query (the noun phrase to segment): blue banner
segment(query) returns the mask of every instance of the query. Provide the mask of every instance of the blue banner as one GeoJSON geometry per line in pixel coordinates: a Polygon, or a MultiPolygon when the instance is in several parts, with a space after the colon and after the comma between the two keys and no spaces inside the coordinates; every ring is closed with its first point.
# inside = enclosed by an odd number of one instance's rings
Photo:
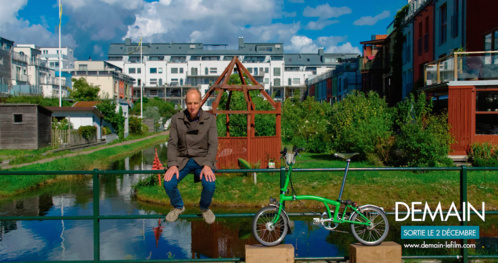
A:
{"type": "Polygon", "coordinates": [[[401,239],[479,239],[479,226],[401,226],[401,239]]]}

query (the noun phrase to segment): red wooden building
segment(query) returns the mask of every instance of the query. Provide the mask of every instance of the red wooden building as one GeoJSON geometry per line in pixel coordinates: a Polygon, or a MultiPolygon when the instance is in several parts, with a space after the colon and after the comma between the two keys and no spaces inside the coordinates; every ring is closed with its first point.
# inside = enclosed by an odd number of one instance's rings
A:
{"type": "Polygon", "coordinates": [[[234,168],[238,167],[238,159],[241,158],[253,164],[260,163],[259,168],[268,168],[269,161],[274,161],[278,167],[281,147],[281,103],[274,101],[265,91],[263,86],[259,84],[243,65],[236,56],[235,56],[227,67],[203,98],[202,106],[210,96],[216,96],[215,100],[212,104],[212,111],[215,115],[222,114],[226,114],[226,137],[218,136],[217,168],[234,168]],[[256,114],[271,114],[276,116],[275,136],[255,136],[255,120],[256,114]],[[230,136],[230,115],[242,114],[247,116],[247,137],[234,137],[230,136]],[[256,109],[249,92],[254,90],[259,91],[262,96],[270,103],[274,110],[260,110],[256,109]],[[243,92],[247,105],[247,110],[230,110],[230,101],[232,96],[232,92],[243,92]],[[235,68],[243,85],[231,85],[227,82],[235,68]],[[228,92],[228,100],[225,109],[219,109],[218,106],[224,92],[228,92]],[[246,83],[245,76],[250,80],[251,84],[246,83]]]}

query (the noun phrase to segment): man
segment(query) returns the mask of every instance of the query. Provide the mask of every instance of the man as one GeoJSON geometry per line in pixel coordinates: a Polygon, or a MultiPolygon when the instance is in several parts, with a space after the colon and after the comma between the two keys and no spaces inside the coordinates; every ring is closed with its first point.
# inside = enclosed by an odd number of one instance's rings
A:
{"type": "Polygon", "coordinates": [[[167,153],[168,155],[168,169],[165,174],[164,179],[164,187],[173,208],[166,217],[167,222],[175,222],[179,215],[185,211],[183,200],[177,187],[179,182],[190,173],[194,173],[194,180],[196,183],[201,181],[203,186],[200,202],[200,208],[204,219],[208,224],[212,224],[215,220],[215,214],[209,209],[215,189],[215,182],[216,178],[214,173],[218,142],[217,137],[216,117],[210,113],[204,112],[200,109],[201,105],[201,93],[196,89],[191,89],[187,91],[185,100],[187,109],[174,115],[171,120],[170,134],[167,153]]]}

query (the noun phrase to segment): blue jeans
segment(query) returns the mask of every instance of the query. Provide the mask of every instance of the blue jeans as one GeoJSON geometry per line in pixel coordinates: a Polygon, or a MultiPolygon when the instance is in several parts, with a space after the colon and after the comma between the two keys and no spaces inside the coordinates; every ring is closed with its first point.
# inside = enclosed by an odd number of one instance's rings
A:
{"type": "MultiPolygon", "coordinates": [[[[186,165],[179,173],[179,178],[178,180],[175,174],[170,181],[164,181],[164,188],[166,192],[170,199],[171,205],[175,208],[182,208],[184,205],[181,195],[177,187],[179,182],[185,178],[188,174],[193,172],[197,182],[199,178],[202,168],[203,167],[196,163],[193,159],[189,159],[186,165]]],[[[212,201],[213,196],[215,191],[215,181],[211,182],[207,181],[205,175],[201,180],[203,187],[201,195],[200,204],[200,209],[208,209],[212,201]]]]}

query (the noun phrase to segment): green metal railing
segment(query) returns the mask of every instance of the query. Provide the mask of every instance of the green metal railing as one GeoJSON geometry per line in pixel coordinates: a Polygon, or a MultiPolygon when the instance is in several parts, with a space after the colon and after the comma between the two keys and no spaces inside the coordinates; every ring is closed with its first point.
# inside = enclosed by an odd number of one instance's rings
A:
{"type": "MultiPolygon", "coordinates": [[[[82,175],[92,175],[93,189],[93,215],[89,216],[0,216],[0,221],[14,220],[93,220],[94,252],[94,260],[64,261],[35,261],[38,262],[60,262],[69,263],[108,262],[112,263],[123,262],[232,262],[236,262],[244,260],[243,258],[220,258],[198,259],[132,260],[100,260],[100,220],[117,219],[154,219],[163,218],[165,215],[100,215],[99,178],[102,175],[129,174],[151,174],[164,173],[164,170],[101,170],[95,169],[92,171],[0,171],[0,176],[15,175],[71,175],[75,174],[82,175]]],[[[443,167],[439,168],[421,167],[389,168],[350,168],[348,172],[363,171],[460,171],[460,203],[467,202],[467,171],[498,171],[498,167],[463,167],[443,167]]],[[[467,249],[461,248],[461,255],[435,255],[403,256],[402,259],[460,259],[465,263],[470,259],[498,259],[498,255],[468,255],[467,249]]],[[[282,167],[279,169],[225,169],[215,171],[218,173],[280,173],[280,188],[282,188],[285,181],[286,169],[282,167]]],[[[292,172],[344,172],[345,168],[295,168],[292,172]]],[[[347,257],[296,257],[295,261],[347,260],[347,257]]],[[[239,213],[235,214],[215,214],[220,218],[253,217],[256,213],[239,213]]],[[[316,216],[316,213],[289,213],[289,216],[316,216]]],[[[189,215],[181,215],[180,218],[196,218],[201,216],[191,214],[189,215]]],[[[498,211],[486,211],[485,213],[489,215],[497,215],[498,211]]],[[[467,240],[463,239],[462,245],[467,244],[467,240]]],[[[462,221],[462,225],[467,225],[467,221],[462,221]]],[[[388,215],[393,215],[395,212],[387,212],[388,215]]],[[[422,214],[422,212],[418,212],[414,214],[422,214]]]]}

